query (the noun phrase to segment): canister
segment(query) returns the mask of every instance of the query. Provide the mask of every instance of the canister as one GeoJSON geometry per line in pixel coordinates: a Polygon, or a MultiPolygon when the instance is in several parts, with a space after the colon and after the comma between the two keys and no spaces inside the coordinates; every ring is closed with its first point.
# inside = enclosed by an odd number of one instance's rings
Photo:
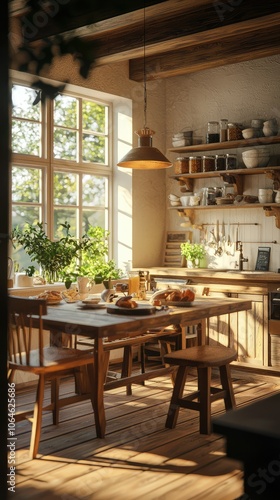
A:
{"type": "Polygon", "coordinates": [[[206,139],[207,143],[212,143],[219,142],[220,138],[219,123],[216,121],[209,121],[207,127],[207,135],[206,139]]]}
{"type": "Polygon", "coordinates": [[[215,158],[215,170],[219,171],[222,170],[226,170],[226,156],[224,155],[216,155],[215,158]]]}
{"type": "Polygon", "coordinates": [[[226,170],[233,170],[237,168],[237,155],[233,154],[226,154],[226,170]]]}
{"type": "Polygon", "coordinates": [[[213,156],[202,156],[202,171],[205,172],[214,171],[215,169],[215,157],[213,156]]]}
{"type": "Polygon", "coordinates": [[[189,159],[189,173],[196,173],[201,172],[202,168],[202,162],[201,157],[197,156],[190,156],[189,159]]]}
{"type": "Polygon", "coordinates": [[[174,170],[175,174],[189,173],[189,158],[187,157],[178,157],[174,162],[174,170]]]}

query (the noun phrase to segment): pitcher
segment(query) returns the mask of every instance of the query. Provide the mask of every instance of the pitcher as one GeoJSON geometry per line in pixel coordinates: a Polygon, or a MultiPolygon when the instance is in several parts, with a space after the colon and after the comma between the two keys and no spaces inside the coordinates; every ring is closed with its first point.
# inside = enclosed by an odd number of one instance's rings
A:
{"type": "Polygon", "coordinates": [[[92,287],[91,283],[88,277],[79,277],[77,278],[78,290],[81,300],[85,299],[88,295],[92,287]]]}

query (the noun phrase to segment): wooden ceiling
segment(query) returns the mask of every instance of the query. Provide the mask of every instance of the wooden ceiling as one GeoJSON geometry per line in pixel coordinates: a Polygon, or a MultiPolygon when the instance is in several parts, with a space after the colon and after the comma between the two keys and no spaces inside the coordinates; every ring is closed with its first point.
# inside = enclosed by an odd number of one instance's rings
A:
{"type": "MultiPolygon", "coordinates": [[[[65,0],[56,15],[51,16],[49,11],[48,22],[38,30],[35,36],[29,41],[38,45],[41,39],[59,34],[66,36],[78,36],[88,42],[95,42],[95,64],[100,65],[129,60],[129,78],[136,81],[143,81],[144,29],[144,9],[140,7],[145,4],[145,63],[147,80],[169,77],[195,72],[210,68],[273,55],[280,53],[280,16],[279,1],[261,0],[170,0],[161,2],[151,1],[111,1],[65,0]]],[[[22,19],[34,14],[24,10],[12,13],[22,19]]],[[[41,10],[44,2],[39,2],[41,10]]]]}

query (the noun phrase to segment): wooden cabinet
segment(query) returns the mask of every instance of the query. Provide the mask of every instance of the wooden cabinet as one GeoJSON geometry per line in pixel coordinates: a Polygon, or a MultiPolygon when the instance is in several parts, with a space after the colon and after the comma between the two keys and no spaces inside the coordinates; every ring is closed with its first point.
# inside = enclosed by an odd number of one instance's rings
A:
{"type": "Polygon", "coordinates": [[[250,293],[242,292],[242,286],[229,284],[230,285],[208,284],[202,285],[189,285],[196,290],[197,296],[206,295],[210,297],[230,297],[239,298],[252,301],[252,310],[212,318],[208,321],[206,333],[210,343],[219,343],[236,349],[239,363],[263,367],[269,365],[268,316],[268,296],[265,289],[261,290],[258,286],[254,294],[254,287],[250,287],[250,293]]]}
{"type": "MultiPolygon", "coordinates": [[[[195,179],[206,178],[222,177],[225,182],[235,184],[235,191],[239,194],[243,194],[243,182],[244,176],[251,175],[265,175],[272,179],[274,189],[280,189],[280,166],[274,166],[262,168],[245,168],[230,170],[217,171],[193,173],[171,175],[170,178],[177,180],[184,190],[193,191],[195,179]]],[[[280,136],[274,136],[272,137],[265,137],[256,139],[233,141],[218,143],[195,145],[169,149],[169,151],[179,153],[190,154],[203,151],[205,152],[226,149],[237,149],[249,146],[267,146],[275,144],[280,144],[280,136]]],[[[224,205],[205,206],[201,205],[193,207],[169,207],[170,210],[176,210],[183,213],[187,216],[191,218],[196,210],[200,210],[235,209],[243,209],[261,208],[266,211],[266,216],[275,216],[276,223],[276,227],[280,228],[280,203],[270,203],[262,204],[258,203],[256,204],[224,205]]]]}
{"type": "MultiPolygon", "coordinates": [[[[201,276],[197,273],[197,277],[188,276],[187,283],[195,292],[198,298],[217,298],[232,297],[252,301],[252,310],[218,316],[212,318],[206,322],[206,336],[211,344],[219,343],[226,346],[233,347],[237,350],[238,358],[236,364],[241,367],[256,368],[268,373],[273,369],[280,373],[280,340],[279,321],[269,320],[269,293],[280,285],[279,281],[267,282],[227,279],[223,278],[221,283],[216,278],[207,279],[207,275],[201,276]]],[[[166,270],[157,273],[150,268],[150,274],[157,284],[157,288],[165,288],[169,285],[178,286],[187,285],[183,282],[184,274],[174,272],[173,277],[166,274],[166,270]]]]}

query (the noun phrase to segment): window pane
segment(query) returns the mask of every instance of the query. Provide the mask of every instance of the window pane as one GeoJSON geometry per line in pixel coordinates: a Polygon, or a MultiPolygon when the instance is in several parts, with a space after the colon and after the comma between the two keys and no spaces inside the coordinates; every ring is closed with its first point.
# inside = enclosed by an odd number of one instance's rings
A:
{"type": "Polygon", "coordinates": [[[107,141],[105,137],[101,137],[87,134],[83,134],[83,161],[90,162],[106,164],[107,162],[106,160],[107,156],[106,152],[107,148],[107,141]]]}
{"type": "MultiPolygon", "coordinates": [[[[41,220],[41,211],[39,207],[26,207],[15,205],[13,205],[12,210],[12,223],[13,227],[19,226],[22,230],[26,224],[35,224],[41,220]]],[[[22,246],[12,250],[12,258],[15,265],[15,269],[22,271],[32,264],[38,269],[39,267],[36,263],[31,262],[30,258],[26,253],[22,246]]]]}
{"type": "Polygon", "coordinates": [[[12,104],[13,108],[12,111],[12,115],[15,117],[30,119],[36,121],[40,121],[41,107],[40,102],[34,106],[33,103],[36,97],[36,93],[35,90],[19,85],[14,85],[12,89],[12,104]]]}
{"type": "Polygon", "coordinates": [[[64,236],[63,229],[61,225],[65,223],[66,220],[70,225],[70,233],[73,237],[77,235],[77,226],[78,210],[74,209],[60,208],[56,208],[58,209],[54,209],[54,239],[56,239],[60,238],[64,236]]]}
{"type": "Polygon", "coordinates": [[[106,213],[103,211],[83,210],[83,227],[82,225],[83,234],[87,232],[90,226],[99,226],[103,228],[103,229],[107,229],[106,213]]]}
{"type": "Polygon", "coordinates": [[[82,200],[82,204],[85,206],[100,206],[105,207],[105,201],[107,197],[108,182],[106,177],[100,176],[83,175],[83,181],[82,179],[83,186],[82,193],[83,191],[82,200]]]}
{"type": "Polygon", "coordinates": [[[37,169],[14,167],[12,169],[12,202],[25,202],[38,203],[40,202],[41,184],[41,170],[37,169]]]}
{"type": "Polygon", "coordinates": [[[107,106],[97,104],[91,101],[87,101],[83,100],[82,108],[83,118],[83,130],[88,130],[105,134],[107,127],[107,106]]]}
{"type": "Polygon", "coordinates": [[[59,94],[54,100],[54,121],[55,125],[61,126],[69,128],[77,128],[77,107],[78,101],[74,98],[59,94]]]}
{"type": "Polygon", "coordinates": [[[56,158],[68,160],[76,161],[77,157],[77,136],[76,132],[72,132],[68,130],[64,130],[55,128],[54,131],[54,157],[56,158]]]}
{"type": "Polygon", "coordinates": [[[12,120],[12,148],[13,152],[17,153],[33,155],[40,156],[41,134],[41,125],[37,123],[24,122],[19,120],[12,120]]]}
{"type": "Polygon", "coordinates": [[[54,175],[54,204],[59,205],[77,205],[77,187],[78,177],[76,174],[56,172],[54,175]]]}

